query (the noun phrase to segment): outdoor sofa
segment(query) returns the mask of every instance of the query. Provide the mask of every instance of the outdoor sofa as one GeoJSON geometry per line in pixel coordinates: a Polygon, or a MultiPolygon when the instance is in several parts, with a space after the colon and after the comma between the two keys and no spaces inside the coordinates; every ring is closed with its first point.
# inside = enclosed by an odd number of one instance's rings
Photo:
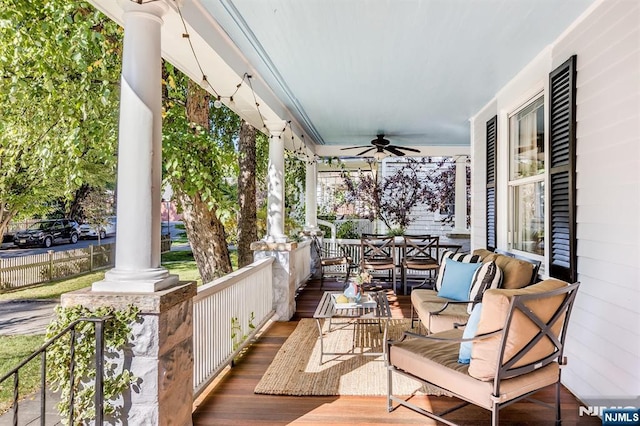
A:
{"type": "MultiPolygon", "coordinates": [[[[462,326],[466,324],[472,309],[472,303],[440,297],[438,295],[444,272],[444,259],[447,255],[446,251],[441,262],[441,266],[437,280],[435,289],[415,289],[411,292],[412,314],[412,327],[415,320],[419,320],[427,333],[435,333],[447,330],[453,329],[456,324],[462,326]]],[[[515,289],[524,287],[536,282],[539,268],[540,262],[522,258],[506,252],[497,253],[484,249],[476,249],[470,254],[459,254],[449,253],[452,259],[464,262],[483,262],[483,272],[491,267],[498,269],[496,278],[499,282],[492,283],[491,288],[515,289]]],[[[482,291],[476,295],[477,303],[482,297],[482,291]]]]}

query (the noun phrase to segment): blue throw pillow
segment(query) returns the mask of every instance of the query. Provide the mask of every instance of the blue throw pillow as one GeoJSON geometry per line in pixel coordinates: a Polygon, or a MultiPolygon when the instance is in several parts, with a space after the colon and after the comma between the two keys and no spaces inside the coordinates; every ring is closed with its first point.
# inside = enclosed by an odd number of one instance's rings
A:
{"type": "MultiPolygon", "coordinates": [[[[471,338],[475,337],[481,314],[482,303],[477,303],[474,307],[469,318],[466,326],[463,333],[463,338],[471,338]]],[[[458,363],[466,364],[470,363],[472,347],[472,342],[461,342],[460,347],[458,363]]]]}
{"type": "Polygon", "coordinates": [[[464,301],[469,300],[469,296],[470,288],[473,276],[477,269],[481,267],[482,263],[467,263],[455,261],[451,259],[445,259],[445,265],[444,274],[441,287],[437,295],[440,297],[460,301],[464,301]]]}

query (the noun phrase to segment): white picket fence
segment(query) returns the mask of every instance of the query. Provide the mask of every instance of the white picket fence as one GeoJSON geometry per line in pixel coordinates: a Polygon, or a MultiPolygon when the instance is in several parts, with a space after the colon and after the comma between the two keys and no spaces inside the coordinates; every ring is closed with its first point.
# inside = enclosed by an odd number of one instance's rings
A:
{"type": "Polygon", "coordinates": [[[0,259],[0,290],[15,289],[77,275],[88,272],[113,266],[115,254],[115,243],[97,246],[91,245],[85,248],[55,252],[51,250],[46,253],[10,258],[0,259]]]}

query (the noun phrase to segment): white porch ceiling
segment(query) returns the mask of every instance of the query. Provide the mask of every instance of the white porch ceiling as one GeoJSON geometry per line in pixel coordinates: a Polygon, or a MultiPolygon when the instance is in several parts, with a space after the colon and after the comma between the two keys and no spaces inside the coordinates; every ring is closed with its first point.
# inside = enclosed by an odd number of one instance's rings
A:
{"type": "MultiPolygon", "coordinates": [[[[296,0],[184,0],[178,3],[168,0],[172,8],[163,25],[163,55],[197,81],[202,76],[185,45],[177,9],[179,5],[208,78],[220,93],[231,93],[245,72],[250,73],[264,117],[291,120],[297,141],[302,134],[310,149],[322,155],[354,154],[358,151],[338,151],[341,146],[366,145],[378,133],[384,133],[393,144],[425,148],[425,152],[469,152],[469,118],[483,106],[530,61],[557,37],[592,4],[594,0],[296,0]]],[[[245,87],[236,98],[235,110],[259,128],[263,125],[254,109],[252,97],[245,87]]],[[[121,14],[115,0],[90,0],[120,22],[121,14]]]]}

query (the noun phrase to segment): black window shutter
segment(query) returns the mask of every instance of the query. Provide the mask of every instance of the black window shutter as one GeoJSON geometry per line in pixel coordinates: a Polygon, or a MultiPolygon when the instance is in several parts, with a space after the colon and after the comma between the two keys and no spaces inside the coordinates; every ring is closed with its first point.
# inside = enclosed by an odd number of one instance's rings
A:
{"type": "Polygon", "coordinates": [[[486,123],[487,168],[486,166],[486,249],[493,251],[496,247],[496,177],[497,123],[497,116],[495,116],[486,123]]]}
{"type": "Polygon", "coordinates": [[[575,177],[576,149],[576,56],[574,55],[549,75],[549,121],[549,153],[550,163],[548,168],[549,172],[549,201],[550,245],[550,252],[549,259],[550,265],[549,276],[573,283],[577,280],[576,225],[576,181],[575,177]]]}

